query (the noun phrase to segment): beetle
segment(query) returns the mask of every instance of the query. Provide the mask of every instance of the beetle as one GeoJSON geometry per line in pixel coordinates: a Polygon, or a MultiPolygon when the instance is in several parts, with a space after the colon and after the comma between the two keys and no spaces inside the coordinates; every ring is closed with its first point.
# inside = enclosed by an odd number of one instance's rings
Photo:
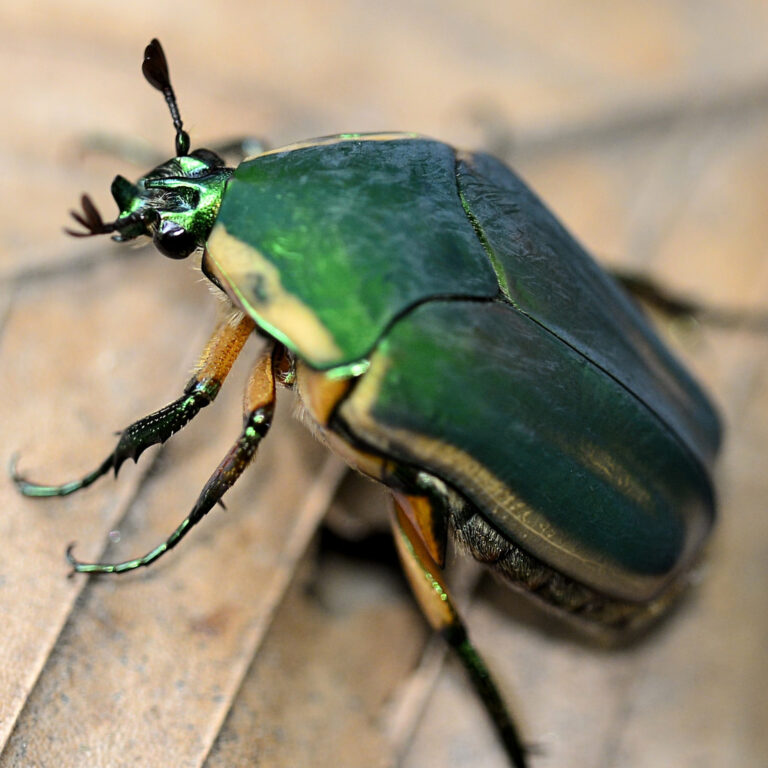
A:
{"type": "Polygon", "coordinates": [[[318,436],[354,468],[393,491],[392,525],[402,565],[425,616],[446,638],[469,673],[515,767],[528,763],[522,740],[482,659],[470,642],[443,577],[448,537],[515,588],[578,620],[619,631],[635,631],[664,611],[681,589],[713,526],[715,509],[711,472],[720,441],[719,417],[698,385],[661,342],[633,302],[511,170],[488,154],[470,153],[413,133],[340,134],[261,152],[232,168],[212,149],[192,149],[180,115],[163,50],[156,38],[145,48],[144,77],[166,98],[175,130],[175,156],[133,182],[117,175],[110,187],[120,214],[107,223],[84,194],[75,236],[110,234],[119,242],[149,235],[160,252],[176,260],[201,252],[201,270],[224,297],[230,312],[218,322],[180,398],[124,429],[113,452],[94,470],[76,481],[54,486],[31,482],[13,470],[14,482],[24,495],[39,497],[73,494],[178,431],[215,398],[246,340],[255,332],[266,341],[246,386],[243,430],[204,487],[192,511],[165,541],[143,556],[120,563],[82,563],[68,547],[67,558],[76,573],[122,573],[151,564],[180,541],[217,503],[250,463],[272,420],[277,382],[295,391],[318,436]]]}

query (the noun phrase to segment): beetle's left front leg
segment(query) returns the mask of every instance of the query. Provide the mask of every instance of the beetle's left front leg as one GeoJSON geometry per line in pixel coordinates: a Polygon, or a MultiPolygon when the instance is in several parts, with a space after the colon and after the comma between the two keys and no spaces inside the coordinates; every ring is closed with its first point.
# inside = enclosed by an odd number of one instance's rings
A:
{"type": "Polygon", "coordinates": [[[275,404],[275,375],[276,357],[274,344],[269,344],[253,369],[247,384],[244,401],[244,422],[241,434],[205,485],[192,511],[166,540],[142,557],[118,563],[85,563],[74,559],[71,545],[67,551],[67,557],[75,572],[90,573],[121,573],[149,565],[174,546],[218,503],[223,495],[236,481],[254,457],[260,441],[266,434],[270,426],[275,404]]]}
{"type": "Polygon", "coordinates": [[[426,617],[434,629],[441,632],[461,661],[496,728],[515,768],[526,768],[525,751],[513,721],[484,662],[470,641],[465,626],[458,613],[442,576],[444,550],[440,537],[435,537],[434,532],[440,528],[434,523],[438,513],[434,508],[432,499],[421,496],[409,496],[394,492],[393,527],[398,553],[413,591],[426,617]]]}
{"type": "Polygon", "coordinates": [[[170,404],[130,425],[121,432],[117,445],[111,454],[97,468],[80,479],[59,485],[46,485],[29,481],[16,472],[15,459],[10,468],[11,476],[19,491],[24,495],[32,497],[47,497],[68,495],[89,486],[111,469],[116,474],[124,461],[129,458],[137,461],[142,452],[152,445],[164,442],[173,434],[182,428],[203,408],[214,400],[233,364],[255,327],[254,320],[244,315],[235,321],[222,316],[207,344],[182,395],[170,404]]]}

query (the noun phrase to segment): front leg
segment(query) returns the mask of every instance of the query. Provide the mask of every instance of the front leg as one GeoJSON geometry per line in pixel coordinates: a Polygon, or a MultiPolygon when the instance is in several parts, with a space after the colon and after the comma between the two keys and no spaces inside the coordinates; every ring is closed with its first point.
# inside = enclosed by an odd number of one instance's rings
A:
{"type": "Polygon", "coordinates": [[[166,540],[141,557],[117,563],[86,563],[78,560],[72,555],[73,544],[67,550],[67,558],[76,573],[121,573],[148,566],[177,544],[221,499],[224,494],[237,480],[254,457],[259,444],[269,429],[275,406],[275,377],[276,357],[274,344],[270,343],[263,351],[252,371],[247,384],[244,400],[244,416],[242,432],[227,454],[222,460],[205,485],[192,510],[166,540]]]}
{"type": "Polygon", "coordinates": [[[181,396],[170,404],[130,425],[120,433],[120,438],[114,450],[96,469],[77,480],[59,485],[38,484],[27,480],[16,471],[15,460],[11,465],[11,476],[19,491],[25,496],[36,497],[64,496],[89,486],[111,469],[117,474],[122,463],[129,458],[137,461],[140,455],[150,446],[164,442],[188,423],[203,408],[214,400],[237,357],[256,325],[248,315],[242,315],[234,320],[230,318],[221,319],[207,343],[181,396]]]}

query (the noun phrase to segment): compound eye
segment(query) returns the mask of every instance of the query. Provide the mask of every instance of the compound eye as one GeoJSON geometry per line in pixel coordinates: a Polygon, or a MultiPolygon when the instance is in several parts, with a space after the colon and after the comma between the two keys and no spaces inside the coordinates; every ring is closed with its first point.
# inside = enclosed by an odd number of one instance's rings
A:
{"type": "Polygon", "coordinates": [[[196,241],[193,235],[182,227],[174,222],[166,220],[162,222],[153,235],[153,241],[158,250],[164,255],[170,258],[177,259],[182,259],[187,257],[196,249],[197,245],[196,241]]]}

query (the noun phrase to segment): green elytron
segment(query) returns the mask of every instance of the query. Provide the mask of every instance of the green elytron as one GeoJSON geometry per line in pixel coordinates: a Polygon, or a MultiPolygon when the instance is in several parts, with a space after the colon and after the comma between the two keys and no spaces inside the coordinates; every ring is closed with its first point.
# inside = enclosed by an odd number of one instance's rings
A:
{"type": "Polygon", "coordinates": [[[243,432],[206,484],[194,509],[167,541],[143,557],[116,564],[79,562],[67,551],[75,571],[118,574],[150,563],[176,544],[219,500],[251,460],[272,419],[276,381],[294,388],[325,441],[355,468],[392,488],[394,499],[393,528],[403,564],[425,613],[459,653],[516,766],[526,765],[525,749],[491,679],[469,640],[441,576],[448,534],[517,587],[574,616],[620,630],[636,628],[662,611],[684,583],[684,575],[710,531],[715,516],[710,474],[720,437],[716,414],[694,381],[664,347],[634,306],[513,172],[488,155],[459,152],[448,145],[411,134],[338,135],[258,154],[232,169],[212,150],[189,150],[161,46],[155,39],[145,50],[144,76],[166,96],[176,130],[176,156],[133,183],[117,176],[111,188],[121,214],[106,224],[86,196],[77,219],[89,235],[111,233],[121,242],[147,234],[167,257],[182,258],[202,249],[202,271],[229,298],[231,313],[218,324],[181,398],[124,430],[114,452],[94,471],[74,483],[47,487],[14,476],[21,492],[34,497],[74,493],[175,432],[213,400],[246,339],[255,331],[267,341],[247,385],[243,432]]]}

